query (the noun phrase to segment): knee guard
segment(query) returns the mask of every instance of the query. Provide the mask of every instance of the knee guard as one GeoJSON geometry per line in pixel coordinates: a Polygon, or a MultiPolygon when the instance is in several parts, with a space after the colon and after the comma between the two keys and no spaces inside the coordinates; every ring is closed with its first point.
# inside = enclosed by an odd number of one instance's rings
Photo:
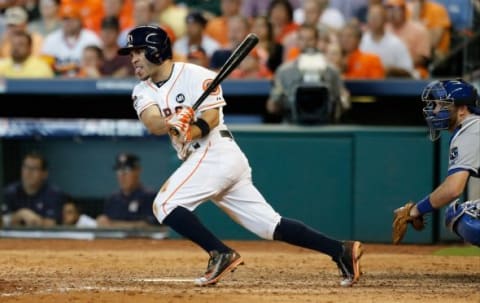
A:
{"type": "Polygon", "coordinates": [[[466,241],[472,244],[480,247],[480,200],[466,202],[461,204],[456,200],[449,205],[445,214],[445,224],[450,230],[466,241]]]}

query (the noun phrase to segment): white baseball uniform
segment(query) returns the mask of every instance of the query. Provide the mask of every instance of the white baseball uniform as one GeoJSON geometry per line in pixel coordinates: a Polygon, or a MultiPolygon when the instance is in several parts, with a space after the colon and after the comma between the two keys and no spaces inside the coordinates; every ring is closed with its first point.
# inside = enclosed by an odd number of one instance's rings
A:
{"type": "MultiPolygon", "coordinates": [[[[259,236],[266,239],[273,239],[273,233],[281,218],[279,214],[267,203],[261,194],[252,183],[250,166],[247,159],[233,139],[224,123],[222,107],[226,104],[220,86],[213,93],[208,96],[196,112],[196,117],[200,116],[202,111],[215,108],[219,110],[219,124],[205,137],[191,142],[191,152],[182,164],[164,184],[158,193],[153,204],[154,214],[161,224],[166,216],[179,205],[191,211],[205,201],[211,200],[231,217],[235,221],[259,236]]],[[[139,116],[148,106],[158,106],[163,116],[167,117],[184,106],[192,106],[215,76],[214,72],[193,64],[176,62],[168,80],[157,85],[149,79],[138,84],[134,89],[132,95],[135,110],[139,116]]],[[[174,145],[178,153],[181,153],[179,147],[174,145]]]]}

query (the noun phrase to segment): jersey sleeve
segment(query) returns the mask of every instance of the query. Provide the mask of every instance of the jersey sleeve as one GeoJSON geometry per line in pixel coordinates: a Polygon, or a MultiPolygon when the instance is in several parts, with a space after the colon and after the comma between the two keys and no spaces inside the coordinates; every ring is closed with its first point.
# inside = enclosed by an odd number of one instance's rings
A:
{"type": "Polygon", "coordinates": [[[448,174],[450,175],[458,171],[464,170],[468,171],[473,175],[478,176],[480,167],[480,140],[478,140],[478,133],[465,133],[464,135],[458,138],[457,142],[450,147],[449,156],[449,163],[448,174]]]}
{"type": "MultiPolygon", "coordinates": [[[[215,77],[216,73],[207,69],[195,66],[195,68],[190,75],[190,96],[192,96],[192,100],[189,100],[192,106],[198,99],[203,93],[215,77]]],[[[222,89],[220,84],[203,102],[199,107],[198,110],[200,112],[215,108],[223,107],[226,103],[224,99],[222,89]]]]}
{"type": "Polygon", "coordinates": [[[145,92],[141,85],[141,83],[134,88],[132,95],[133,106],[138,116],[139,117],[144,110],[150,106],[155,105],[156,105],[156,102],[147,94],[145,92]]]}

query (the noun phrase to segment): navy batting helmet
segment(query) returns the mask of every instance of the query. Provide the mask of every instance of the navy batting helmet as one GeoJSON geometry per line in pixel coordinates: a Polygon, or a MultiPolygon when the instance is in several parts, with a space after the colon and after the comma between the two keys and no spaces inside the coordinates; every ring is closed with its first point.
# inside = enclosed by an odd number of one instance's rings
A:
{"type": "Polygon", "coordinates": [[[118,50],[118,55],[129,55],[132,49],[140,48],[145,49],[145,57],[151,62],[155,64],[161,64],[164,60],[172,58],[172,51],[170,39],[164,30],[157,26],[152,26],[139,26],[135,28],[128,33],[126,46],[118,50]]]}
{"type": "Polygon", "coordinates": [[[422,93],[422,101],[426,102],[426,105],[423,109],[426,121],[430,129],[430,136],[433,141],[439,137],[439,131],[445,129],[449,129],[450,115],[450,107],[453,105],[466,105],[471,112],[480,115],[480,105],[477,91],[474,86],[461,79],[455,80],[437,80],[430,83],[426,86],[422,93]],[[438,104],[441,106],[440,110],[436,110],[438,104]]]}

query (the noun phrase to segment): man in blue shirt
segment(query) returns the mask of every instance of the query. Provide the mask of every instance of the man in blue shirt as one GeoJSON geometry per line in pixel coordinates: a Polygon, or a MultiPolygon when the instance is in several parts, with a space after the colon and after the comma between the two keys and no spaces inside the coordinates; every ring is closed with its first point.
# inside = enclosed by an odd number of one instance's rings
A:
{"type": "Polygon", "coordinates": [[[47,183],[48,173],[48,165],[46,160],[40,153],[32,152],[26,155],[22,161],[21,174],[21,181],[13,183],[7,186],[4,191],[4,203],[2,209],[4,224],[8,226],[47,227],[56,225],[60,221],[62,205],[65,200],[66,196],[61,190],[47,183]]]}
{"type": "Polygon", "coordinates": [[[112,194],[106,201],[104,207],[104,213],[97,217],[97,221],[98,227],[117,228],[141,228],[151,226],[158,226],[157,220],[154,216],[152,208],[152,204],[155,197],[156,193],[144,187],[141,183],[140,176],[141,170],[139,157],[133,154],[126,153],[122,153],[117,156],[115,165],[114,165],[120,190],[112,194]]]}

